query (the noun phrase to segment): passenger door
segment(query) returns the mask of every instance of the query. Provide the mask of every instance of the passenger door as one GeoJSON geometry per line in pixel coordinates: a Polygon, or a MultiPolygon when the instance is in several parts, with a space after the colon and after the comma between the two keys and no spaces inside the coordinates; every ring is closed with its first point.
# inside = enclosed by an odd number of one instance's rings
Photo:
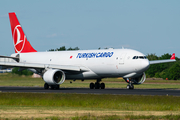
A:
{"type": "Polygon", "coordinates": [[[119,65],[123,65],[124,64],[124,60],[126,55],[126,53],[122,53],[120,56],[119,61],[119,65]]]}

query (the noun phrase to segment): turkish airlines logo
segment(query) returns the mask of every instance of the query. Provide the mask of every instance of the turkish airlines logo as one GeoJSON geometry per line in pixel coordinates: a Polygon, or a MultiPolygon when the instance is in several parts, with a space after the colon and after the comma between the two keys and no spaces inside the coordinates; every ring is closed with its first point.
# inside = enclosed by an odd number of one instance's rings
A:
{"type": "Polygon", "coordinates": [[[13,35],[14,43],[14,47],[16,52],[19,53],[23,50],[25,42],[25,40],[26,38],[20,25],[18,25],[14,28],[13,35]]]}

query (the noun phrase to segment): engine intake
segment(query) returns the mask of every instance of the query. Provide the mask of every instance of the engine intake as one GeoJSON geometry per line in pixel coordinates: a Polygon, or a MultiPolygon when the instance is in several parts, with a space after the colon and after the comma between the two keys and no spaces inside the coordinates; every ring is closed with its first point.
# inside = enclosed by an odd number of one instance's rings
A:
{"type": "Polygon", "coordinates": [[[62,71],[58,69],[50,69],[46,71],[43,75],[43,80],[49,85],[58,85],[62,84],[65,80],[65,73],[62,71]]]}

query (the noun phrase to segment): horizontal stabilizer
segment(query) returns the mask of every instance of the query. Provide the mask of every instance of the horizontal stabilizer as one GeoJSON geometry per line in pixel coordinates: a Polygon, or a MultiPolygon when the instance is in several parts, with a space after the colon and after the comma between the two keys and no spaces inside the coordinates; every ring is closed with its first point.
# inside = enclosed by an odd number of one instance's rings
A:
{"type": "Polygon", "coordinates": [[[0,58],[10,58],[18,62],[19,62],[19,57],[15,57],[3,56],[0,55],[0,58]]]}

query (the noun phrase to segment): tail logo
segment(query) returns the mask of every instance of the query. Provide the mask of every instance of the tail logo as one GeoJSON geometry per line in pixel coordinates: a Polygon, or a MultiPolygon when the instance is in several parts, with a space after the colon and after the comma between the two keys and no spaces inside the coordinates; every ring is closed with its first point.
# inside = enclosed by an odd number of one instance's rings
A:
{"type": "Polygon", "coordinates": [[[17,53],[19,53],[23,50],[25,42],[25,40],[26,38],[20,25],[18,25],[14,28],[13,35],[14,43],[14,47],[17,53]]]}
{"type": "Polygon", "coordinates": [[[173,53],[170,59],[175,59],[175,53],[173,53]]]}

